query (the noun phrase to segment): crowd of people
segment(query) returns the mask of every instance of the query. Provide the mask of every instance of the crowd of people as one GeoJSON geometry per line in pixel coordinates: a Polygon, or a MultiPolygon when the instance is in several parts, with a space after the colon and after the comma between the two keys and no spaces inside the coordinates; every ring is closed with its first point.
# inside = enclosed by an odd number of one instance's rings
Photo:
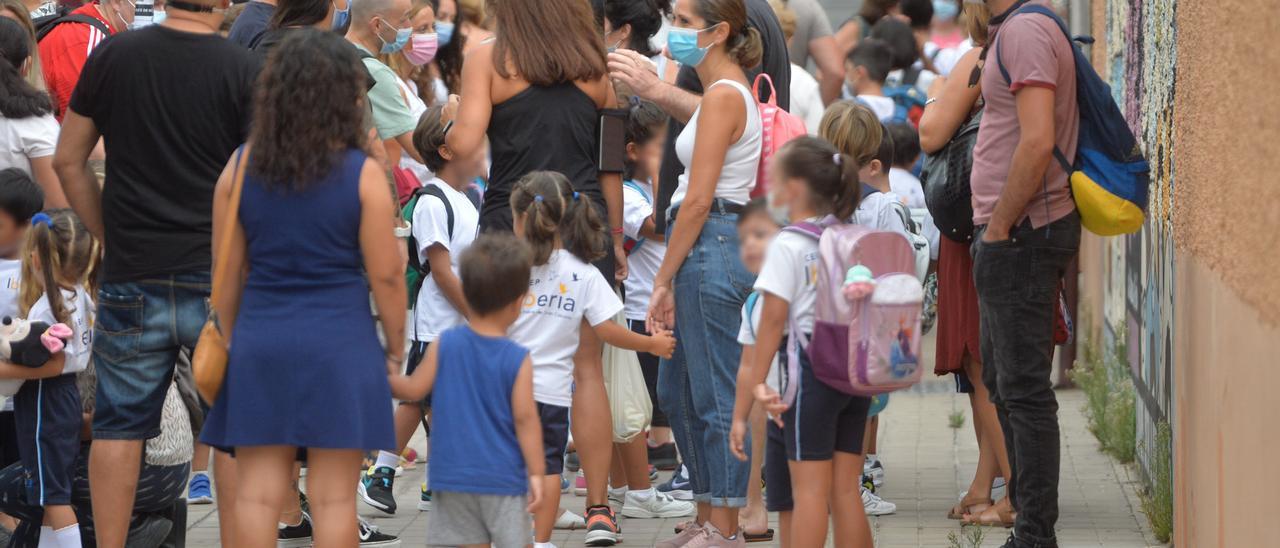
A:
{"type": "Polygon", "coordinates": [[[1060,281],[1079,244],[1080,222],[1059,156],[1075,157],[1078,119],[1072,47],[1051,18],[1018,11],[1050,0],[864,0],[856,16],[834,26],[817,0],[100,0],[4,0],[0,5],[0,279],[0,546],[180,546],[189,504],[215,504],[224,546],[398,546],[400,541],[359,517],[357,504],[396,515],[396,481],[419,482],[429,546],[549,547],[555,529],[583,529],[586,546],[612,546],[622,541],[621,519],[687,518],[662,548],[731,547],[766,540],[797,548],[872,545],[869,518],[897,511],[876,492],[893,474],[875,447],[889,395],[857,396],[826,384],[801,347],[816,330],[819,241],[787,226],[851,223],[907,237],[926,293],[925,326],[937,335],[936,372],[970,395],[980,456],[971,485],[948,515],[966,523],[1012,528],[1008,547],[1055,547],[1059,437],[1049,364],[1061,330],[1060,281]],[[635,353],[653,411],[643,435],[616,442],[605,346],[635,353]],[[212,328],[226,344],[227,368],[206,400],[207,357],[193,350],[212,328]],[[933,199],[940,172],[961,182],[962,200],[933,199]],[[424,460],[409,445],[420,426],[429,438],[424,460]],[[585,508],[561,508],[561,493],[585,496],[585,508]],[[429,472],[421,481],[402,476],[425,460],[429,472]],[[804,126],[791,136],[777,117],[804,126]]]}

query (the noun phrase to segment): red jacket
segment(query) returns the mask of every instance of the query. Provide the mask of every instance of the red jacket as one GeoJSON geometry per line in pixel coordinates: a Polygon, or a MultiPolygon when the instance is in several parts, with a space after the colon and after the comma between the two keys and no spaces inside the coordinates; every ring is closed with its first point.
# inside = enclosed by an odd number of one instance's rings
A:
{"type": "MultiPolygon", "coordinates": [[[[61,121],[67,109],[72,94],[89,53],[108,36],[88,23],[67,22],[59,25],[55,28],[39,42],[39,50],[44,76],[48,90],[55,104],[55,116],[61,121]]],[[[89,3],[71,12],[96,18],[105,23],[112,33],[116,31],[114,26],[101,14],[96,3],[89,3]]]]}

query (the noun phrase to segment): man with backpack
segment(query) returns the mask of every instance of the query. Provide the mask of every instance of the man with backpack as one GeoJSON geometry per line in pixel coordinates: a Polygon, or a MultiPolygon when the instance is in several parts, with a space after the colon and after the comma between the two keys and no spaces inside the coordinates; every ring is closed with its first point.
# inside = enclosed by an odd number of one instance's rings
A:
{"type": "Polygon", "coordinates": [[[989,25],[993,38],[981,84],[986,107],[975,146],[971,182],[976,230],[973,247],[975,284],[979,300],[981,347],[985,383],[992,395],[1007,442],[1013,478],[1009,478],[1009,494],[1017,514],[1015,530],[1004,547],[1056,547],[1055,526],[1058,516],[1060,441],[1056,399],[1051,382],[1054,329],[1059,280],[1079,248],[1081,221],[1070,189],[1068,163],[1054,158],[1075,158],[1081,121],[1077,98],[1077,69],[1072,45],[1054,18],[1030,9],[1034,6],[1048,6],[1048,0],[985,0],[994,16],[989,25]]]}
{"type": "Polygon", "coordinates": [[[49,93],[55,104],[55,115],[60,122],[65,114],[72,94],[88,56],[106,37],[128,29],[133,22],[136,14],[136,3],[126,0],[100,0],[85,4],[66,15],[56,15],[36,21],[38,42],[43,71],[49,93]]]}

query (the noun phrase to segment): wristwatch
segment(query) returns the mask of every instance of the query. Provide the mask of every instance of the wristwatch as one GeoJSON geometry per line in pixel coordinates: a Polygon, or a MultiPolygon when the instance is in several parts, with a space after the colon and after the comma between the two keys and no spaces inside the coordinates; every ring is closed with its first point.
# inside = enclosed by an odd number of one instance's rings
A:
{"type": "Polygon", "coordinates": [[[395,227],[394,231],[395,237],[401,239],[405,239],[409,238],[412,234],[412,226],[410,222],[404,221],[404,225],[395,227]]]}

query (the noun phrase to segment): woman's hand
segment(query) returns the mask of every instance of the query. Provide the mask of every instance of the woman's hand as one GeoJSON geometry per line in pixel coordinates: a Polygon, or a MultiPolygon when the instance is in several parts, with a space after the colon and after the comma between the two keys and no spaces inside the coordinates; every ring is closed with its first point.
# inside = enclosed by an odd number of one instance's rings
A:
{"type": "Polygon", "coordinates": [[[675,325],[675,307],[674,294],[669,282],[662,284],[655,283],[646,322],[647,330],[652,333],[667,329],[673,329],[675,325]]]}
{"type": "Polygon", "coordinates": [[[741,461],[749,461],[750,457],[745,451],[745,441],[746,435],[750,428],[747,420],[735,417],[732,423],[730,434],[730,447],[732,454],[741,461]]]}

